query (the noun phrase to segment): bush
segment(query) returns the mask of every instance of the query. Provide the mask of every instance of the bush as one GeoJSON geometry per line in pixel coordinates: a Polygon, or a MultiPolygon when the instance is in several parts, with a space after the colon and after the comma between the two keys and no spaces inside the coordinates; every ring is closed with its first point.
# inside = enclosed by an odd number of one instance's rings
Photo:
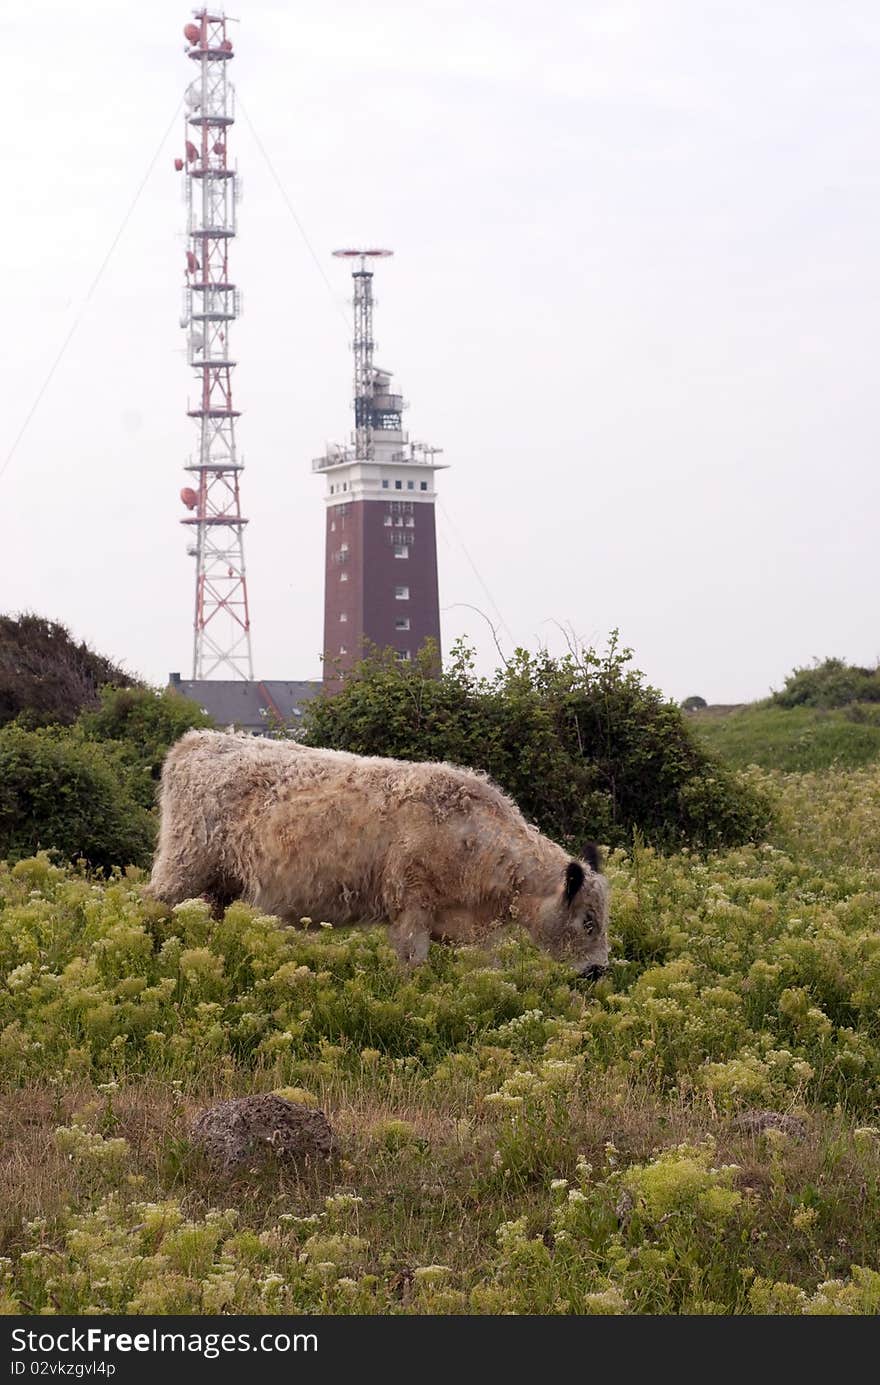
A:
{"type": "Polygon", "coordinates": [[[130,772],[132,791],[144,808],[153,807],[156,787],[165,753],[186,731],[194,727],[212,727],[214,721],[192,701],[171,690],[105,687],[101,689],[99,709],[82,713],[77,723],[87,739],[99,742],[118,742],[122,761],[130,772]]]}
{"type": "Polygon", "coordinates": [[[786,679],[782,691],[772,693],[771,703],[788,709],[803,706],[822,708],[835,708],[858,702],[880,702],[880,668],[871,669],[848,665],[841,659],[830,657],[807,668],[796,668],[786,679]]]}
{"type": "Polygon", "coordinates": [[[93,868],[148,864],[156,831],[153,817],[132,793],[129,773],[116,750],[87,742],[78,731],[57,728],[28,730],[16,724],[0,728],[0,856],[13,861],[30,856],[42,849],[53,849],[67,860],[85,859],[93,868]]]}
{"type": "Polygon", "coordinates": [[[77,644],[64,626],[32,614],[24,614],[17,618],[0,615],[0,726],[25,713],[29,725],[71,724],[83,708],[98,707],[98,690],[102,685],[132,686],[137,682],[109,660],[95,653],[84,643],[77,644]]]}
{"type": "Polygon", "coordinates": [[[698,695],[693,695],[684,699],[680,704],[683,711],[687,712],[704,709],[708,706],[706,699],[698,695]]]}
{"type": "Polygon", "coordinates": [[[156,831],[152,813],[156,786],[165,752],[187,729],[214,724],[197,705],[171,690],[160,691],[137,684],[118,667],[74,640],[63,626],[30,614],[16,619],[0,616],[0,854],[15,859],[49,847],[68,859],[83,857],[95,868],[147,863],[156,831]]]}
{"type": "Polygon", "coordinates": [[[636,832],[664,848],[684,843],[701,847],[738,843],[763,835],[770,815],[766,800],[732,772],[717,764],[690,733],[677,706],[646,684],[614,637],[604,657],[588,649],[556,660],[544,651],[534,656],[521,649],[490,680],[475,676],[472,653],[463,643],[455,646],[448,669],[435,678],[436,652],[428,645],[415,662],[402,664],[388,651],[357,664],[334,696],[320,696],[306,707],[302,736],[308,744],[412,760],[442,760],[483,770],[511,794],[527,817],[567,848],[578,851],[591,838],[611,845],[627,843],[636,832]]]}

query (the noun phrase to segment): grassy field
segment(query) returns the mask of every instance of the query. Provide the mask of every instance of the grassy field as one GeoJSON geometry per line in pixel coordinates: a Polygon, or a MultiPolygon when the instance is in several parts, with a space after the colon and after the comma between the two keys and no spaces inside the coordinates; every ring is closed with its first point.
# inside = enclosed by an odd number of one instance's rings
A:
{"type": "Polygon", "coordinates": [[[613,974],[594,987],[575,981],[520,938],[499,939],[493,951],[435,949],[420,973],[401,975],[381,931],[287,930],[237,904],[217,926],[198,900],[169,911],[143,901],[138,875],[99,882],[35,859],[0,869],[0,1065],[4,1122],[0,1179],[0,1307],[10,1313],[877,1313],[880,1303],[876,1226],[880,1220],[880,767],[761,778],[778,803],[773,842],[708,857],[616,853],[608,863],[613,889],[613,974]],[[257,1172],[222,1180],[201,1163],[187,1137],[190,1116],[220,1097],[273,1089],[323,1106],[340,1134],[342,1157],[330,1170],[257,1172]],[[789,1132],[744,1130],[738,1116],[767,1109],[798,1118],[789,1132]]]}
{"type": "Polygon", "coordinates": [[[833,768],[854,768],[880,760],[880,706],[856,704],[843,708],[827,710],[808,707],[786,708],[754,704],[719,713],[712,709],[689,714],[688,721],[699,737],[715,753],[738,769],[754,764],[766,769],[800,772],[833,768]]]}

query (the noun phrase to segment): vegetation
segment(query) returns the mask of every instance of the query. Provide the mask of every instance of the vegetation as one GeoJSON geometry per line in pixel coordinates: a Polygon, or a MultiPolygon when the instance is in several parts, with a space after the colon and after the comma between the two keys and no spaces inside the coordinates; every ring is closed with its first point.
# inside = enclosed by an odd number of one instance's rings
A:
{"type": "Polygon", "coordinates": [[[98,707],[100,687],[111,684],[118,687],[135,686],[138,682],[109,660],[95,653],[84,642],[77,643],[63,625],[32,614],[16,617],[0,615],[0,725],[24,715],[29,727],[53,724],[68,725],[75,721],[81,709],[98,707]]]}
{"type": "MultiPolygon", "coordinates": [[[[164,757],[170,746],[189,729],[214,726],[212,719],[191,700],[170,689],[160,691],[148,688],[124,689],[108,687],[100,691],[98,709],[81,714],[78,723],[81,734],[91,741],[118,746],[128,772],[132,791],[143,806],[152,807],[164,757]]],[[[124,858],[117,858],[117,863],[127,863],[124,858]]]]}
{"type": "Polygon", "coordinates": [[[489,680],[475,676],[471,651],[459,643],[441,677],[435,677],[436,653],[428,646],[417,661],[401,664],[390,651],[363,661],[346,679],[339,694],[310,702],[303,717],[303,737],[309,744],[416,760],[445,760],[485,771],[511,794],[526,816],[547,834],[576,852],[588,839],[624,846],[638,833],[657,847],[714,847],[756,839],[766,831],[769,816],[767,799],[752,785],[714,760],[691,734],[679,708],[647,684],[613,637],[606,655],[584,649],[560,659],[521,650],[489,680]]]}
{"type": "Polygon", "coordinates": [[[643,845],[611,853],[614,964],[610,977],[589,987],[516,937],[499,938],[492,952],[435,947],[424,970],[402,974],[381,930],[287,929],[238,903],[215,925],[200,900],[169,910],[143,899],[137,871],[99,879],[37,857],[0,869],[0,1065],[7,1135],[0,1156],[0,1292],[8,1312],[642,1313],[877,1313],[880,1299],[875,1227],[880,1213],[880,935],[880,768],[760,779],[777,806],[773,841],[700,856],[686,850],[666,857],[643,845]],[[217,1182],[188,1143],[189,1116],[223,1096],[275,1089],[326,1108],[342,1139],[342,1160],[326,1172],[252,1174],[217,1182]],[[787,1132],[737,1120],[758,1108],[793,1116],[787,1132]]]}
{"type": "Polygon", "coordinates": [[[737,770],[752,765],[785,772],[807,772],[832,768],[853,768],[875,762],[880,756],[880,671],[852,666],[837,658],[828,658],[808,668],[795,668],[785,681],[784,688],[764,701],[733,708],[695,707],[687,720],[706,750],[737,770]]]}
{"type": "Polygon", "coordinates": [[[110,868],[120,861],[146,865],[153,847],[155,824],[150,812],[142,806],[132,788],[130,773],[117,748],[89,743],[81,735],[63,728],[41,728],[29,731],[14,723],[0,728],[0,854],[13,862],[49,846],[70,862],[82,858],[94,867],[110,868]]]}
{"type": "Polygon", "coordinates": [[[212,724],[196,705],[175,693],[140,688],[118,689],[102,689],[97,710],[83,712],[72,726],[28,728],[19,721],[0,727],[0,855],[14,861],[47,847],[70,862],[82,858],[94,868],[109,868],[122,864],[147,865],[152,853],[156,829],[154,806],[156,783],[165,751],[188,727],[212,724]]]}
{"type": "Polygon", "coordinates": [[[516,934],[500,934],[488,949],[434,947],[424,969],[402,972],[381,929],[335,930],[308,919],[294,931],[238,902],[217,922],[200,899],[169,909],[143,897],[155,780],[165,747],[204,716],[183,698],[142,689],[104,689],[65,727],[16,721],[0,728],[0,1017],[0,1083],[7,1136],[0,1151],[0,1313],[695,1313],[876,1314],[880,1308],[876,1227],[880,1203],[880,765],[860,765],[856,737],[880,734],[872,708],[757,707],[720,718],[666,704],[613,648],[560,661],[521,653],[492,680],[477,679],[464,649],[441,679],[377,659],[362,666],[337,699],[313,706],[306,733],[315,742],[421,758],[441,756],[487,768],[553,836],[574,843],[591,834],[611,843],[612,971],[596,985],[577,980],[516,934]],[[215,1100],[265,1089],[324,1107],[338,1132],[342,1155],[327,1169],[253,1171],[219,1179],[190,1144],[190,1118],[215,1100]],[[722,770],[715,751],[741,763],[856,766],[802,773],[722,770]]]}
{"type": "Polygon", "coordinates": [[[712,711],[692,714],[688,721],[694,732],[712,754],[740,770],[752,765],[789,772],[806,772],[836,767],[853,768],[875,762],[880,756],[880,707],[856,704],[837,710],[825,710],[804,706],[788,710],[764,704],[754,704],[718,716],[712,711]]]}
{"type": "Polygon", "coordinates": [[[786,679],[782,691],[772,693],[772,705],[789,709],[797,707],[836,708],[856,703],[880,703],[880,666],[872,669],[848,665],[840,658],[827,658],[807,668],[796,668],[786,679]]]}

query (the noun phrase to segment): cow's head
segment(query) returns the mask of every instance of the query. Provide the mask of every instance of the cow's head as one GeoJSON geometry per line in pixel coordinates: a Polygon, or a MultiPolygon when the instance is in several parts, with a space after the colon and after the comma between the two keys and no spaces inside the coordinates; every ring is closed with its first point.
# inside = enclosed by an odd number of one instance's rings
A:
{"type": "Polygon", "coordinates": [[[535,941],[558,960],[569,962],[580,975],[588,979],[598,979],[608,968],[608,936],[609,894],[607,881],[602,873],[598,849],[592,844],[588,844],[581,859],[572,859],[564,866],[561,878],[552,893],[539,901],[533,928],[535,941]]]}

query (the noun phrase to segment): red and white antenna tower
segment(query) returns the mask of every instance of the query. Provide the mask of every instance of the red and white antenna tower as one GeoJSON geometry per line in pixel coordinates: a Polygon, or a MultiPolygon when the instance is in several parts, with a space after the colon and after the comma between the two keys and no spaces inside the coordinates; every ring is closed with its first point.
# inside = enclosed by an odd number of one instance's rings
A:
{"type": "Polygon", "coordinates": [[[182,325],[187,331],[187,358],[199,382],[199,402],[187,412],[198,423],[198,455],[186,465],[195,483],[182,489],[181,500],[193,514],[181,522],[193,528],[194,540],[187,551],[196,558],[193,678],[230,677],[253,679],[249,614],[243,544],[244,519],[240,509],[239,478],[244,465],[237,458],[231,377],[235,362],[231,357],[229,329],[240,310],[240,295],[229,275],[228,250],[236,231],[236,207],[239,196],[238,172],[228,164],[228,133],[234,121],[234,89],[226,74],[233,52],[225,15],[201,8],[184,30],[187,56],[198,69],[185,94],[185,154],[174,166],[185,173],[188,241],[182,325]]]}

